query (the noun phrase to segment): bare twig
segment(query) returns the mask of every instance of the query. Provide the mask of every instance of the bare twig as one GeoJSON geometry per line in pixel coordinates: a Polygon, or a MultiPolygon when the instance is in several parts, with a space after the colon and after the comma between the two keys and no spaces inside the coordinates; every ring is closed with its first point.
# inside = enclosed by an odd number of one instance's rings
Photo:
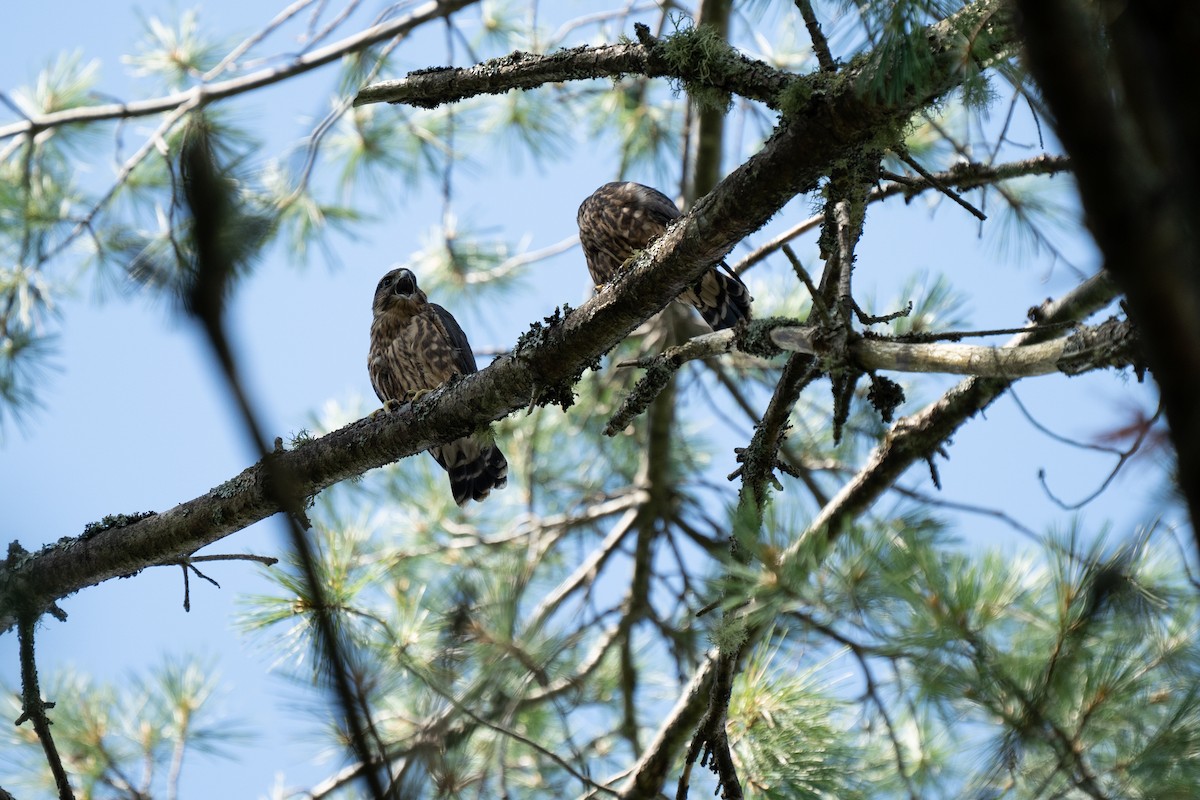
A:
{"type": "Polygon", "coordinates": [[[830,51],[829,45],[813,10],[810,0],[795,0],[795,4],[803,18],[813,46],[813,50],[822,71],[831,72],[836,71],[837,65],[830,51]]]}
{"type": "MultiPolygon", "coordinates": [[[[976,188],[997,182],[1027,175],[1053,175],[1070,169],[1069,158],[1043,155],[1035,158],[992,166],[972,162],[959,164],[950,169],[933,175],[941,184],[962,189],[976,188]]],[[[777,251],[785,244],[806,232],[817,228],[823,220],[823,215],[815,215],[804,220],[760,246],[732,266],[734,272],[741,274],[777,251]]],[[[906,179],[896,175],[895,180],[880,187],[874,187],[868,195],[868,202],[875,202],[899,195],[909,198],[933,188],[933,184],[923,179],[906,179]]]]}
{"type": "Polygon", "coordinates": [[[32,614],[23,615],[18,626],[22,695],[22,712],[14,724],[18,726],[29,720],[41,744],[54,780],[59,800],[74,800],[74,794],[60,756],[54,743],[50,728],[51,722],[44,711],[54,707],[55,703],[43,701],[40,690],[36,663],[34,641],[37,616],[32,614]]]}
{"type": "Polygon", "coordinates": [[[239,58],[294,16],[317,0],[297,0],[281,11],[261,29],[245,39],[235,47],[216,65],[200,77],[200,83],[207,83],[211,81],[227,69],[235,65],[239,58]]]}
{"type": "Polygon", "coordinates": [[[809,292],[812,307],[817,313],[819,319],[826,323],[832,323],[833,319],[823,297],[821,295],[811,277],[789,244],[783,244],[782,249],[792,266],[795,273],[809,292]]]}
{"type": "Polygon", "coordinates": [[[941,181],[939,177],[931,173],[927,170],[908,153],[906,148],[898,147],[895,151],[899,157],[923,178],[927,181],[929,185],[936,189],[966,210],[981,221],[986,221],[987,217],[983,212],[971,204],[941,181]]]}
{"type": "MultiPolygon", "coordinates": [[[[1038,479],[1048,498],[1062,509],[1070,511],[1077,510],[1089,504],[1102,494],[1110,485],[1123,468],[1140,450],[1142,445],[1152,429],[1152,425],[1148,424],[1140,430],[1128,449],[1115,451],[1119,458],[1102,483],[1091,493],[1075,503],[1067,503],[1059,498],[1050,488],[1047,483],[1044,469],[1038,469],[1038,479]]],[[[1150,423],[1156,421],[1163,412],[1161,402],[1150,423]]],[[[1022,405],[1022,411],[1032,423],[1032,418],[1022,405]]]]}
{"type": "MultiPolygon", "coordinates": [[[[615,551],[632,527],[638,513],[638,508],[635,504],[615,523],[602,541],[579,566],[552,591],[543,598],[529,615],[526,629],[532,631],[541,626],[545,620],[563,601],[567,597],[585,583],[593,581],[605,562],[615,551]]],[[[641,491],[629,498],[638,502],[644,501],[647,492],[641,491]]]]}
{"type": "Polygon", "coordinates": [[[907,487],[897,485],[892,487],[892,491],[900,495],[930,506],[944,508],[948,510],[974,514],[995,519],[1009,526],[1015,531],[1035,543],[1041,543],[1045,540],[1035,531],[1022,523],[1007,512],[1001,509],[954,501],[907,487]]]}

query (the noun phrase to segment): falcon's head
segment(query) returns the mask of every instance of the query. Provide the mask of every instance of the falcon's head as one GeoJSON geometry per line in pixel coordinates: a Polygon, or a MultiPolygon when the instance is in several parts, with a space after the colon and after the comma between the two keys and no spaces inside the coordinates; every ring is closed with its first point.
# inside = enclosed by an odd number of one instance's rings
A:
{"type": "Polygon", "coordinates": [[[419,289],[414,273],[406,268],[398,268],[390,271],[381,279],[376,288],[373,304],[373,312],[376,317],[389,312],[396,311],[412,313],[416,311],[427,302],[426,295],[419,289]]]}

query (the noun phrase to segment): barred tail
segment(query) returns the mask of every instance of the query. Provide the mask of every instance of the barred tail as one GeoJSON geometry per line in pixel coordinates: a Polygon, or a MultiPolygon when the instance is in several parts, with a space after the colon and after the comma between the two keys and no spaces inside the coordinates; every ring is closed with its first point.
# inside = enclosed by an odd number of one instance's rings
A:
{"type": "Polygon", "coordinates": [[[749,320],[751,316],[751,299],[747,287],[735,274],[722,264],[728,273],[722,272],[715,268],[707,272],[688,290],[681,295],[682,299],[693,305],[700,313],[706,322],[714,331],[734,327],[740,320],[749,320]]]}
{"type": "Polygon", "coordinates": [[[462,506],[469,500],[482,501],[490,494],[491,490],[504,488],[507,483],[507,461],[492,439],[488,436],[466,437],[442,446],[431,448],[429,452],[448,473],[452,494],[457,505],[462,506]]]}

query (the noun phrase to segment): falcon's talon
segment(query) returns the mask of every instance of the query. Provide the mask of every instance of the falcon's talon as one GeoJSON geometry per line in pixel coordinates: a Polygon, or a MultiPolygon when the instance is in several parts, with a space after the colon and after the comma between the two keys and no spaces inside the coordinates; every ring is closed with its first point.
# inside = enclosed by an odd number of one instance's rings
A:
{"type": "Polygon", "coordinates": [[[373,418],[381,414],[389,414],[397,412],[405,404],[394,399],[387,399],[384,403],[382,407],[371,412],[370,417],[373,418]]]}
{"type": "Polygon", "coordinates": [[[429,394],[434,390],[431,389],[419,389],[406,392],[402,398],[402,402],[408,403],[412,403],[416,402],[423,397],[429,394]]]}

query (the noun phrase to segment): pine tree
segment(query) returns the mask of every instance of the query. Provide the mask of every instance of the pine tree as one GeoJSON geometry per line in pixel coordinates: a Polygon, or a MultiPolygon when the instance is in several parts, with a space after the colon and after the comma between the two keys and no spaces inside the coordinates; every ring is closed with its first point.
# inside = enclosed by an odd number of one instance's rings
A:
{"type": "Polygon", "coordinates": [[[114,514],[32,554],[14,543],[0,569],[0,628],[20,649],[0,782],[19,792],[130,799],[206,792],[187,778],[191,752],[236,758],[249,732],[215,714],[213,663],[170,659],[145,677],[112,687],[38,661],[35,638],[66,595],[164,563],[211,581],[198,549],[217,542],[234,552],[245,527],[282,511],[291,545],[242,598],[241,629],[322,704],[323,742],[342,758],[319,784],[272,797],[874,797],[1190,797],[1200,782],[1200,656],[1193,546],[1178,539],[1197,507],[1189,331],[1199,324],[1191,153],[1193,104],[1174,107],[1137,77],[1159,42],[1196,43],[1181,2],[1119,13],[1075,1],[638,3],[607,11],[459,0],[400,5],[371,20],[358,5],[297,4],[241,43],[209,33],[203,11],[147,20],[144,42],[125,61],[152,99],[116,104],[101,94],[97,62],[65,55],[7,100],[12,116],[0,131],[0,420],[37,429],[59,300],[75,280],[168,300],[178,317],[196,322],[260,461],[210,492],[160,513],[114,514]],[[296,269],[432,207],[433,229],[404,256],[426,293],[478,330],[519,329],[487,367],[395,408],[333,401],[285,443],[256,407],[230,304],[281,251],[296,269]],[[958,504],[938,493],[954,443],[1019,382],[1067,381],[1049,372],[1135,374],[1124,390],[1133,399],[1149,366],[1167,413],[1103,419],[1121,470],[1161,471],[1166,498],[1136,531],[1065,511],[1031,531],[1008,501],[999,458],[989,479],[990,506],[958,504]],[[540,176],[566,174],[594,157],[608,179],[652,183],[679,201],[683,217],[626,263],[621,276],[580,304],[560,276],[587,274],[571,236],[537,248],[496,235],[487,214],[532,204],[521,181],[480,203],[477,176],[513,163],[540,176]],[[1077,285],[1001,329],[968,310],[953,275],[907,275],[896,302],[870,297],[857,282],[877,210],[898,197],[908,214],[977,216],[1000,290],[1011,262],[1035,258],[1079,274],[1077,285]],[[491,425],[509,461],[509,487],[460,510],[427,449],[491,425]],[[314,78],[333,98],[292,157],[263,157],[268,124],[249,113],[265,92],[314,78]],[[676,298],[722,259],[754,295],[753,320],[713,333],[676,298]],[[99,160],[95,143],[137,121],[139,139],[104,185],[79,177],[99,160]],[[1026,537],[1023,546],[991,547],[970,535],[985,516],[1026,537]],[[1104,260],[1090,277],[1066,251],[1088,225],[1104,260]],[[1135,269],[1141,233],[1177,302],[1135,269]],[[441,47],[452,66],[406,71],[414,55],[441,47]],[[1061,188],[1074,173],[1083,215],[1061,188]],[[1161,200],[1162,218],[1146,219],[1147,197],[1161,200]],[[511,321],[513,307],[550,310],[511,321]],[[1086,113],[1106,121],[1090,138],[1086,113]],[[1091,319],[1119,299],[1117,317],[1091,319]]]}

